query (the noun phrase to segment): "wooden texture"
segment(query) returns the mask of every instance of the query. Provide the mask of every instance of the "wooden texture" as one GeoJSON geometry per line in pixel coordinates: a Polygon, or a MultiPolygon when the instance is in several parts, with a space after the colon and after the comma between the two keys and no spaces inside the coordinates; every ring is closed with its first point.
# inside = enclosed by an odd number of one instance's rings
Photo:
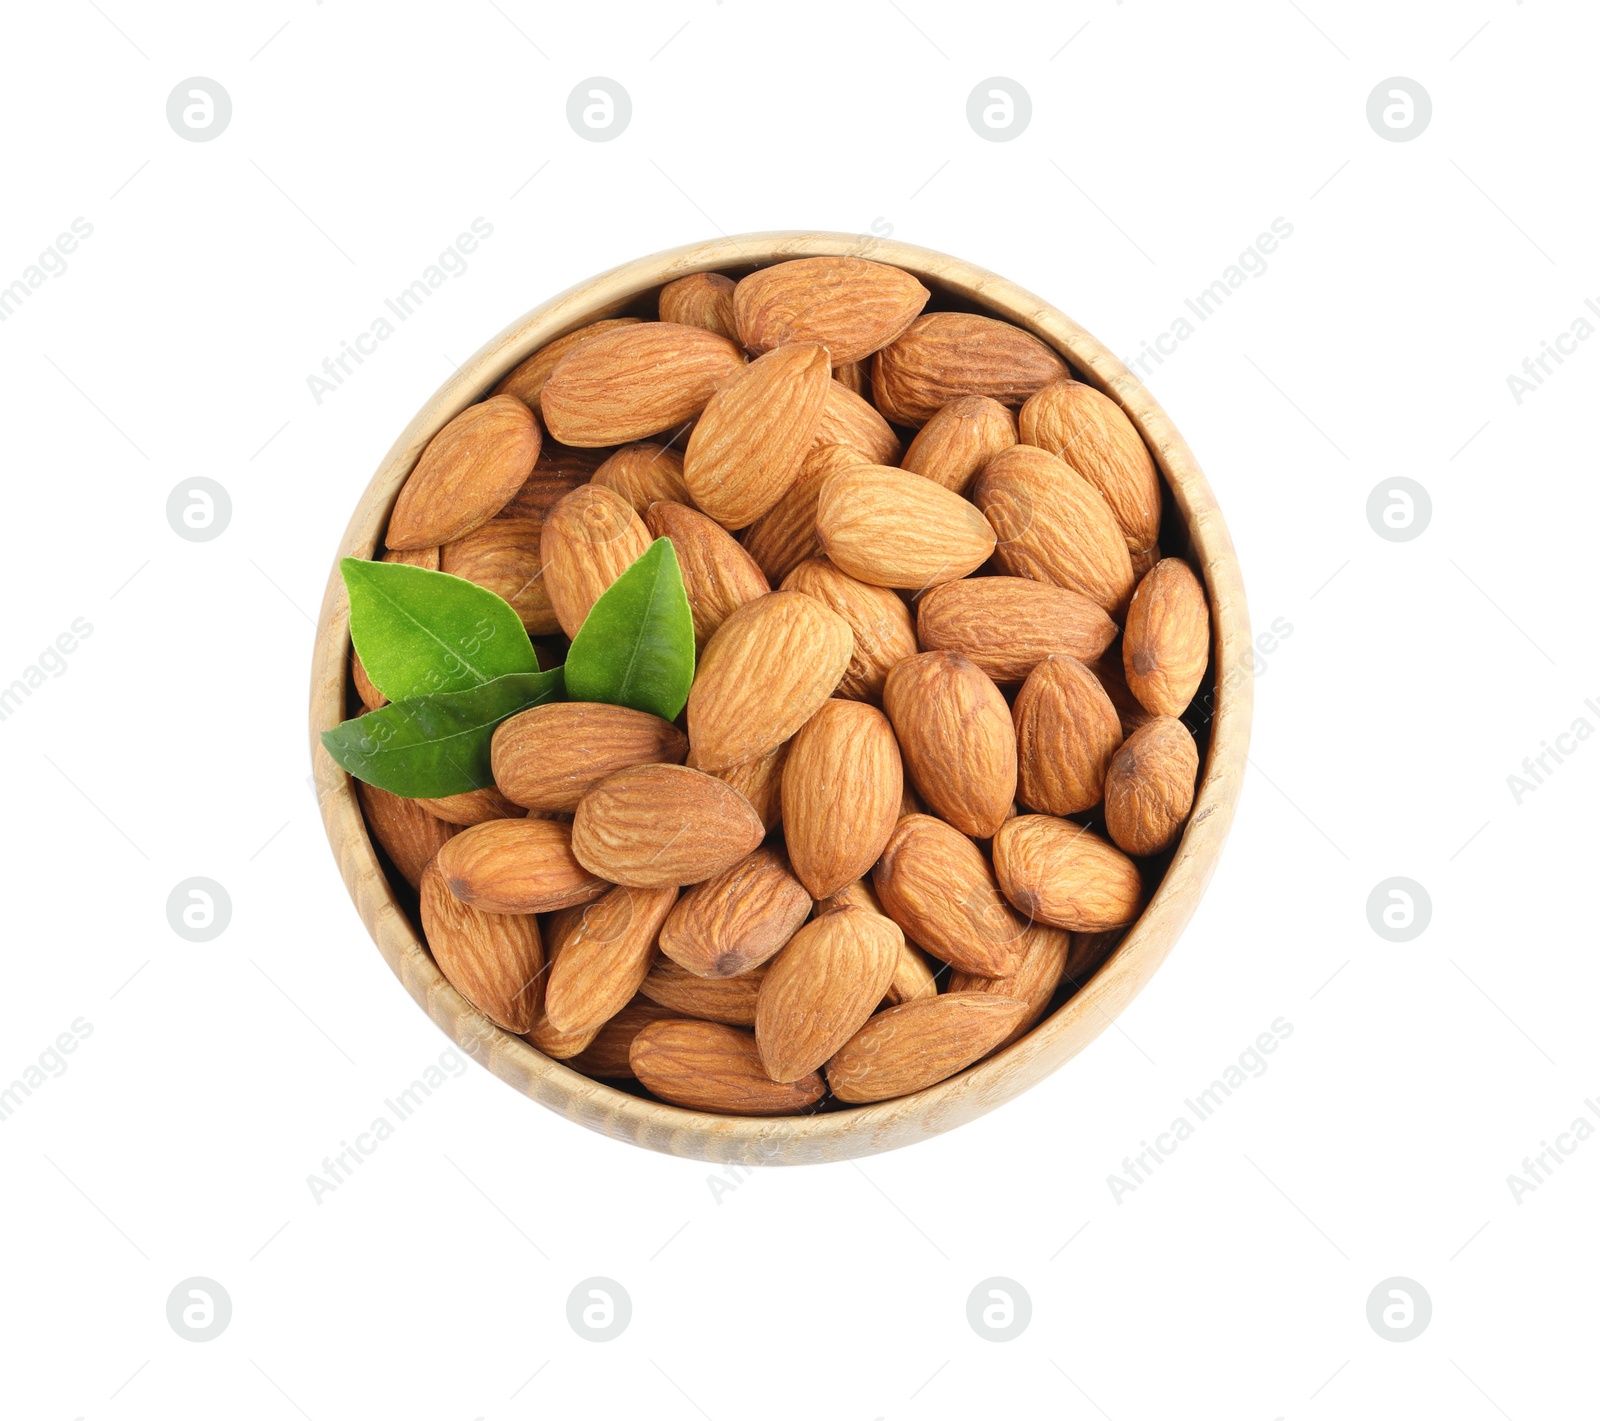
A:
{"type": "Polygon", "coordinates": [[[1245,664],[1251,635],[1240,569],[1221,511],[1195,459],[1159,405],[1118,360],[1085,330],[1038,298],[992,273],[939,253],[901,243],[845,234],[767,233],[697,243],[637,260],[580,284],[520,318],[465,362],[422,408],[380,464],[350,520],[337,556],[372,557],[401,486],[432,436],[536,349],[584,324],[619,313],[668,282],[697,272],[744,269],[794,257],[849,254],[894,264],[917,275],[941,300],[1013,321],[1064,355],[1082,378],[1116,401],[1138,428],[1154,456],[1172,500],[1163,528],[1163,551],[1190,556],[1206,585],[1213,629],[1212,684],[1199,694],[1213,706],[1210,743],[1189,824],[1152,902],[1090,982],[1028,1034],[978,1065],[908,1097],[806,1117],[744,1118],[713,1115],[646,1100],[583,1076],[487,1021],[443,979],[383,873],[348,778],[321,749],[319,734],[343,719],[349,660],[348,605],[335,557],[319,619],[311,679],[310,726],[316,785],[328,837],[351,898],[384,958],[410,994],[461,1048],[518,1090],[568,1118],[611,1137],[677,1156],[750,1164],[804,1164],[849,1159],[904,1146],[959,1125],[1011,1099],[1060,1067],[1103,1031],[1156,972],[1194,912],[1220,856],[1242,784],[1251,718],[1253,677],[1225,673],[1245,664]]]}

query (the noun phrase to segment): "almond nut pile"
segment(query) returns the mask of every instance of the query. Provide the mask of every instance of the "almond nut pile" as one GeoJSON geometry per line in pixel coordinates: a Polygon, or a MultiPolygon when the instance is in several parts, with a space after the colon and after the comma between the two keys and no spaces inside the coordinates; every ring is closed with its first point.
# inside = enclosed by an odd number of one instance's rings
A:
{"type": "MultiPolygon", "coordinates": [[[[557,700],[514,715],[493,731],[493,788],[426,801],[356,785],[372,833],[420,896],[420,923],[442,974],[486,1017],[578,1070],[688,1108],[742,1115],[792,1114],[892,1098],[935,1084],[1019,1038],[1096,969],[1141,910],[1191,812],[1200,754],[1183,717],[1206,675],[1210,640],[1207,594],[1189,564],[1158,549],[1163,497],[1155,463],[1128,417],[1029,331],[986,315],[925,308],[931,293],[907,271],[854,257],[787,260],[742,276],[691,274],[660,289],[655,320],[624,314],[560,336],[434,436],[396,500],[383,555],[475,581],[509,601],[553,666],[599,596],[659,537],[671,539],[689,599],[699,660],[679,724],[619,705],[557,700]]],[[[355,664],[355,691],[369,708],[383,701],[355,664]]]]}

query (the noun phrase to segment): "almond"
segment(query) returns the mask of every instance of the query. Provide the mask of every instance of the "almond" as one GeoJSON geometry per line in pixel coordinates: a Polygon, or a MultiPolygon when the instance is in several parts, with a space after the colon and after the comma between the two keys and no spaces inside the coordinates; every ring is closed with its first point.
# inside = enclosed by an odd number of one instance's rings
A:
{"type": "Polygon", "coordinates": [[[594,601],[650,546],[650,535],[627,501],[609,489],[589,484],[566,495],[552,510],[543,527],[540,546],[545,576],[545,589],[562,631],[569,637],[575,636],[594,601]]]}
{"type": "Polygon", "coordinates": [[[758,995],[755,1035],[763,1066],[773,1080],[788,1082],[796,1081],[822,1065],[864,1025],[888,990],[903,942],[901,930],[884,915],[845,906],[828,912],[802,927],[771,963],[758,995]]]}
{"type": "Polygon", "coordinates": [[[1057,457],[1027,445],[1017,445],[992,459],[973,486],[973,499],[988,518],[998,539],[994,559],[1004,572],[1062,586],[1089,598],[1115,616],[1126,606],[1134,584],[1130,557],[1120,528],[1103,496],[1057,457]]]}
{"type": "Polygon", "coordinates": [[[681,763],[687,751],[687,738],[675,726],[655,716],[626,707],[586,702],[553,702],[517,713],[496,727],[491,743],[491,769],[500,791],[512,802],[537,811],[572,812],[593,786],[619,770],[653,763],[681,763]]]}
{"type": "Polygon", "coordinates": [[[660,951],[691,973],[704,977],[736,977],[765,962],[782,948],[808,916],[813,903],[779,850],[762,847],[688,891],[667,918],[660,935],[660,951]]]}
{"type": "Polygon", "coordinates": [[[550,635],[561,630],[544,583],[540,527],[532,522],[513,518],[494,517],[468,534],[443,545],[440,550],[440,570],[472,582],[495,593],[512,606],[531,635],[550,635]]]}
{"type": "Polygon", "coordinates": [[[483,912],[460,900],[448,887],[437,859],[424,871],[420,886],[420,914],[427,943],[441,972],[457,991],[498,1026],[515,1034],[530,1030],[538,1015],[544,987],[544,961],[537,921],[532,915],[483,912]]]}
{"type": "Polygon", "coordinates": [[[1065,973],[1073,950],[1074,936],[1064,930],[1033,922],[1028,928],[1021,943],[1021,959],[1015,972],[1004,978],[986,978],[962,972],[952,973],[949,992],[987,992],[1023,1002],[1027,1009],[1010,1033],[993,1048],[1001,1049],[1024,1034],[1044,1016],[1065,973]]]}
{"type": "Polygon", "coordinates": [[[1105,788],[1105,819],[1107,832],[1120,849],[1135,856],[1162,853],[1176,842],[1192,809],[1199,764],[1195,740],[1181,720],[1161,715],[1139,729],[1122,745],[1111,762],[1105,788]]]}
{"type": "Polygon", "coordinates": [[[738,339],[734,310],[735,281],[719,273],[703,272],[678,279],[663,286],[658,295],[658,310],[661,321],[704,328],[732,340],[738,339]]]}
{"type": "Polygon", "coordinates": [[[1010,811],[1017,784],[1017,743],[1008,706],[993,682],[967,656],[951,652],[928,652],[901,662],[890,674],[884,687],[884,706],[896,734],[914,787],[933,812],[972,838],[990,838],[1010,811]]]}
{"type": "Polygon", "coordinates": [[[915,999],[877,1014],[827,1064],[827,1083],[836,1098],[852,1105],[904,1096],[947,1079],[994,1049],[1026,1014],[1027,1004],[999,995],[968,992],[915,999]]]}
{"type": "Polygon", "coordinates": [[[833,445],[851,450],[860,456],[859,463],[893,465],[899,462],[902,450],[899,438],[877,410],[857,393],[834,381],[826,391],[815,437],[815,446],[833,445]]]}
{"type": "MultiPolygon", "coordinates": [[[[387,704],[389,700],[369,681],[359,657],[352,648],[351,653],[351,670],[356,691],[364,706],[369,710],[376,710],[387,704]]],[[[440,571],[440,550],[436,547],[384,552],[378,560],[391,563],[399,562],[433,571],[440,571]]]]}
{"type": "Polygon", "coordinates": [[[962,652],[999,684],[1019,684],[1045,658],[1058,654],[1086,662],[1098,658],[1117,635],[1118,627],[1100,606],[1077,592],[1024,577],[992,576],[962,579],[932,589],[918,600],[916,635],[922,649],[962,652]]]}
{"type": "Polygon", "coordinates": [[[564,1033],[557,1030],[549,1021],[542,1011],[524,1039],[545,1055],[555,1060],[568,1060],[576,1057],[590,1046],[596,1038],[600,1028],[596,1028],[574,1033],[564,1033]]]}
{"type": "Polygon", "coordinates": [[[1187,563],[1177,558],[1163,558],[1140,582],[1129,609],[1123,644],[1123,664],[1128,686],[1141,703],[1154,715],[1179,716],[1187,709],[1203,679],[1209,655],[1210,637],[1209,611],[1204,590],[1187,563]]]}
{"type": "Polygon", "coordinates": [[[741,545],[719,525],[704,514],[681,503],[662,501],[651,506],[644,518],[651,536],[669,538],[673,544],[692,614],[696,646],[699,650],[737,607],[771,591],[764,573],[741,545]]]}
{"type": "Polygon", "coordinates": [[[624,1007],[639,989],[655,957],[658,932],[677,897],[677,888],[646,889],[618,887],[578,911],[582,918],[563,938],[561,949],[550,969],[544,1009],[551,1025],[558,1031],[574,1033],[600,1027],[624,1007]]]}
{"type": "Polygon", "coordinates": [[[773,1082],[763,1070],[754,1036],[735,1028],[703,1021],[667,1020],[646,1025],[634,1039],[629,1053],[634,1076],[660,1099],[682,1107],[738,1115],[760,1116],[798,1113],[819,1100],[827,1089],[817,1073],[790,1084],[773,1082]]]}
{"type": "Polygon", "coordinates": [[[984,976],[1005,976],[1016,969],[1025,926],[1001,896],[986,858],[973,842],[943,821],[924,815],[908,815],[899,821],[871,877],[884,911],[912,941],[961,970],[984,976]]]}
{"type": "Polygon", "coordinates": [[[853,393],[864,398],[870,390],[870,364],[868,359],[834,364],[833,378],[853,393]]]}
{"type": "Polygon", "coordinates": [[[813,343],[825,346],[836,364],[859,360],[894,340],[912,323],[931,295],[908,271],[855,257],[827,256],[781,262],[740,279],[735,291],[734,306],[740,341],[751,351],[764,351],[790,343],[813,343]]]}
{"type": "Polygon", "coordinates": [[[539,410],[542,390],[552,371],[572,351],[597,337],[615,329],[643,324],[637,317],[620,317],[595,322],[557,338],[523,361],[500,381],[493,393],[513,395],[535,410],[539,410]]]}
{"type": "Polygon", "coordinates": [[[546,441],[533,471],[497,517],[509,520],[523,520],[539,531],[555,505],[567,494],[590,481],[599,468],[604,466],[603,451],[553,449],[550,442],[546,441]]]}
{"type": "Polygon", "coordinates": [[[854,642],[848,622],[815,600],[795,591],[776,591],[744,604],[732,613],[706,645],[686,706],[689,736],[697,764],[707,769],[723,769],[769,753],[792,735],[831,695],[849,664],[854,642]]]}
{"type": "Polygon", "coordinates": [[[607,891],[609,885],[587,873],[573,856],[568,825],[554,821],[528,818],[490,820],[463,830],[440,849],[437,862],[447,884],[460,900],[486,912],[522,914],[551,911],[592,900],[607,891]]]}
{"type": "Polygon", "coordinates": [[[818,345],[791,345],[766,353],[725,381],[712,395],[689,438],[684,461],[684,482],[696,506],[727,529],[743,529],[769,510],[796,480],[804,457],[814,441],[825,398],[832,387],[827,352],[818,345]]]}
{"type": "Polygon", "coordinates": [[[1151,547],[1157,540],[1161,517],[1161,492],[1155,464],[1136,428],[1116,403],[1092,387],[1068,378],[1053,382],[1029,398],[1019,413],[1020,438],[1024,444],[1037,446],[1062,459],[1105,497],[1132,553],[1151,547]]]}
{"type": "MultiPolygon", "coordinates": [[[[921,996],[937,994],[936,972],[940,969],[915,945],[905,941],[903,935],[896,959],[895,968],[884,998],[893,1005],[921,996]]],[[[837,893],[816,902],[815,912],[818,917],[835,908],[850,907],[883,915],[881,904],[869,881],[863,878],[847,885],[837,893]]]]}
{"type": "Polygon", "coordinates": [[[679,1015],[734,1025],[754,1026],[759,990],[768,969],[764,964],[734,977],[708,978],[692,973],[667,957],[660,957],[652,967],[640,989],[642,995],[679,1015]]]}
{"type": "MultiPolygon", "coordinates": [[[[783,579],[783,588],[807,594],[839,615],[849,624],[855,641],[850,662],[834,694],[847,699],[880,703],[884,682],[892,668],[918,652],[918,641],[911,614],[902,597],[893,590],[862,582],[842,572],[825,558],[810,558],[801,563],[783,579]]],[[[945,585],[955,587],[970,585],[964,581],[945,585]]]]}
{"type": "Polygon", "coordinates": [[[1140,580],[1163,558],[1159,545],[1153,545],[1145,549],[1130,553],[1132,566],[1136,581],[1140,580]]]}
{"type": "Polygon", "coordinates": [[[841,445],[818,445],[809,452],[798,477],[776,504],[743,532],[742,543],[773,585],[784,580],[797,565],[821,552],[816,527],[816,506],[824,481],[832,473],[860,465],[860,454],[841,445]]]}
{"type": "Polygon", "coordinates": [[[526,405],[512,396],[494,396],[463,411],[442,428],[427,445],[399,493],[386,530],[386,543],[392,551],[434,547],[462,536],[497,514],[512,498],[535,467],[541,440],[539,425],[526,405]]]}
{"type": "Polygon", "coordinates": [[[1090,664],[1089,668],[1100,682],[1117,713],[1123,737],[1127,737],[1154,717],[1140,703],[1128,686],[1123,668],[1120,647],[1114,645],[1107,654],[1090,664]]]}
{"type": "MultiPolygon", "coordinates": [[[[765,755],[711,773],[738,791],[755,809],[768,833],[778,825],[782,816],[781,793],[782,777],[792,739],[765,755]]],[[[688,761],[692,768],[699,768],[691,754],[688,761]]]]}
{"type": "Polygon", "coordinates": [[[626,499],[642,519],[653,502],[664,501],[688,504],[690,500],[683,478],[683,457],[677,450],[648,441],[624,446],[608,457],[594,473],[592,483],[611,490],[626,499]]]}
{"type": "Polygon", "coordinates": [[[983,466],[998,453],[1018,442],[1016,416],[1000,402],[986,396],[962,396],[942,406],[915,436],[902,462],[902,467],[956,493],[964,494],[983,466]]]}
{"type": "Polygon", "coordinates": [[[562,358],[546,380],[540,400],[542,414],[552,437],[577,447],[598,447],[637,440],[671,428],[701,413],[719,385],[744,368],[744,356],[735,343],[708,330],[667,322],[648,322],[614,328],[580,344],[562,358]]]}
{"type": "Polygon", "coordinates": [[[604,1079],[632,1079],[634,1074],[628,1056],[633,1040],[642,1029],[653,1022],[673,1018],[679,1014],[643,997],[636,998],[601,1026],[588,1045],[567,1062],[572,1068],[592,1077],[604,1079]]]}
{"type": "Polygon", "coordinates": [[[1050,925],[1085,932],[1098,932],[1132,923],[1142,907],[1143,889],[1138,867],[1118,849],[1076,822],[1033,813],[1009,820],[994,837],[994,867],[1005,896],[1023,915],[1050,925]]]}
{"type": "Polygon", "coordinates": [[[864,465],[833,474],[822,484],[815,516],[822,550],[839,569],[862,581],[893,588],[920,589],[966,576],[984,563],[995,549],[995,532],[982,513],[964,498],[920,476],[886,466],[864,465]]]}
{"type": "Polygon", "coordinates": [[[424,870],[447,841],[457,833],[457,827],[444,822],[429,813],[419,800],[403,798],[361,781],[353,781],[368,830],[401,875],[414,888],[418,888],[424,870]]]}
{"type": "Polygon", "coordinates": [[[1018,755],[1017,797],[1033,810],[1059,816],[1081,813],[1099,804],[1105,792],[1107,772],[1123,737],[1116,710],[1098,679],[1081,663],[1068,657],[1052,657],[1040,663],[1025,682],[1012,708],[1018,755]]]}
{"type": "Polygon", "coordinates": [[[588,870],[612,882],[637,887],[666,887],[698,883],[722,871],[752,851],[765,835],[760,818],[741,794],[718,779],[680,765],[648,764],[615,772],[591,789],[577,805],[570,838],[574,855],[588,870]]]}
{"type": "Polygon", "coordinates": [[[1064,361],[1042,341],[1008,322],[974,314],[941,312],[919,316],[899,338],[878,353],[873,364],[873,403],[892,424],[919,426],[930,420],[943,406],[962,395],[984,395],[1014,409],[1047,383],[1070,374],[1064,361]]]}
{"type": "Polygon", "coordinates": [[[894,732],[882,712],[861,702],[831,698],[794,736],[783,777],[782,800],[786,842],[795,872],[813,898],[825,898],[866,873],[876,861],[897,821],[902,787],[901,757],[894,732]]]}
{"type": "Polygon", "coordinates": [[[526,809],[511,802],[494,786],[484,788],[440,798],[416,800],[431,814],[447,823],[462,826],[469,826],[493,819],[525,817],[526,809]]]}

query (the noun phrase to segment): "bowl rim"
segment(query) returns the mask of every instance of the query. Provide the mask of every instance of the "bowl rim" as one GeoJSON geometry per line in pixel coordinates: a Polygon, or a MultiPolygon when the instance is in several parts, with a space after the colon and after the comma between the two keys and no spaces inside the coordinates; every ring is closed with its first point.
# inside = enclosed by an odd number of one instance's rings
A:
{"type": "Polygon", "coordinates": [[[1253,704],[1253,678],[1247,672],[1251,633],[1241,573],[1221,510],[1197,461],[1161,407],[1128,369],[1085,329],[1031,292],[981,267],[927,248],[860,234],[782,231],[719,237],[643,256],[583,281],[518,317],[459,367],[423,405],[383,458],[353,512],[335,557],[318,618],[310,690],[310,737],[316,791],[330,845],[360,917],[396,977],[442,1030],[478,1061],[521,1092],[601,1134],[666,1153],[721,1163],[794,1164],[843,1160],[897,1148],[946,1131],[1004,1103],[1052,1073],[1099,1035],[1154,975],[1193,914],[1220,857],[1243,782],[1253,704]],[[532,352],[573,329],[621,311],[643,294],[684,275],[814,256],[858,256],[898,266],[1035,334],[1070,361],[1079,377],[1116,401],[1140,431],[1169,488],[1211,603],[1213,703],[1210,742],[1189,821],[1164,875],[1141,916],[1085,986],[1012,1045],[945,1081],[893,1100],[810,1116],[735,1117],[690,1110],[629,1094],[581,1074],[489,1022],[447,983],[393,893],[365,825],[350,777],[325,753],[319,734],[344,718],[349,634],[340,558],[372,556],[400,488],[431,437],[532,352]]]}

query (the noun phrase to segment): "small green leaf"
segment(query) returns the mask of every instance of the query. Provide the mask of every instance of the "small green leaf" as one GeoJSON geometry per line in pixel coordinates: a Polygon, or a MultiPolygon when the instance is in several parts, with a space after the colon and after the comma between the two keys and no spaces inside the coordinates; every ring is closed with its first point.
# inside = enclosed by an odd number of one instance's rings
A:
{"type": "Polygon", "coordinates": [[[571,644],[565,667],[567,692],[572,699],[623,705],[673,721],[684,708],[695,671],[695,648],[692,615],[672,542],[660,537],[596,600],[571,644]]]}
{"type": "Polygon", "coordinates": [[[538,671],[537,657],[518,615],[500,596],[461,578],[403,564],[346,559],[340,567],[350,598],[352,640],[369,679],[390,701],[468,689],[510,674],[538,671]]]}
{"type": "Polygon", "coordinates": [[[491,786],[490,743],[495,726],[511,715],[561,696],[562,670],[557,668],[546,672],[508,674],[466,690],[425,695],[397,701],[323,732],[322,743],[335,761],[356,778],[401,796],[431,799],[491,786]]]}

